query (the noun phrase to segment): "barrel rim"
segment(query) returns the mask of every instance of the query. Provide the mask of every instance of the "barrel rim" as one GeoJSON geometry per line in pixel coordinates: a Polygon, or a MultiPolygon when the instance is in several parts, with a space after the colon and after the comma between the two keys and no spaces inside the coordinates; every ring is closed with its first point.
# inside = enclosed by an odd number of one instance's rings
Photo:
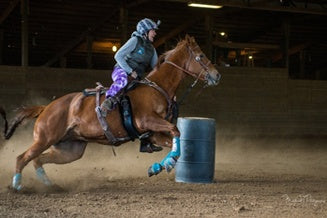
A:
{"type": "Polygon", "coordinates": [[[178,117],[178,119],[191,120],[210,120],[215,121],[215,119],[214,118],[202,117],[178,117]]]}

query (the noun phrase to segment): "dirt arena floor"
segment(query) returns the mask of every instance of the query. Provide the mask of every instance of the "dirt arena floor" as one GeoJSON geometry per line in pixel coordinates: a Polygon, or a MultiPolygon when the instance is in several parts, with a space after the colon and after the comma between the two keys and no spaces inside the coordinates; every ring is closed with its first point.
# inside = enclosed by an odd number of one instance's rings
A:
{"type": "Polygon", "coordinates": [[[128,143],[115,149],[118,156],[114,156],[110,147],[96,144],[89,144],[83,158],[73,163],[65,165],[46,165],[45,169],[52,180],[58,187],[46,188],[36,179],[34,170],[31,163],[26,167],[23,174],[23,182],[24,188],[21,192],[16,193],[8,189],[13,174],[16,156],[26,149],[32,138],[31,128],[29,131],[21,130],[9,141],[1,142],[0,155],[0,217],[327,217],[327,140],[309,139],[249,139],[217,137],[216,150],[216,163],[215,178],[213,184],[188,184],[175,182],[174,172],[168,174],[164,172],[155,177],[147,178],[147,169],[154,162],[160,161],[167,153],[168,149],[156,154],[144,154],[138,152],[138,143],[128,143]]]}

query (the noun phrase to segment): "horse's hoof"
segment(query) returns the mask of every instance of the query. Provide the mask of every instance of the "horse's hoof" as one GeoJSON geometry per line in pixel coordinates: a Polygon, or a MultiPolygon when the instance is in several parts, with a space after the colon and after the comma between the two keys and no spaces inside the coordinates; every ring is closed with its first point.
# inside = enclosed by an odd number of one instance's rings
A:
{"type": "Polygon", "coordinates": [[[12,188],[16,190],[16,191],[20,191],[22,188],[21,184],[21,180],[22,178],[21,173],[16,173],[13,178],[12,184],[12,188]]]}
{"type": "Polygon", "coordinates": [[[40,167],[36,169],[37,178],[45,185],[47,186],[51,186],[52,184],[52,183],[49,179],[44,170],[43,167],[40,167]]]}
{"type": "Polygon", "coordinates": [[[162,170],[162,166],[158,163],[154,163],[150,168],[149,166],[148,172],[148,176],[151,177],[151,176],[159,174],[162,170]]]}
{"type": "Polygon", "coordinates": [[[148,172],[148,177],[150,177],[156,174],[152,171],[152,167],[149,167],[148,172]]]}
{"type": "Polygon", "coordinates": [[[20,185],[13,187],[13,189],[17,191],[18,191],[22,190],[22,186],[20,185]]]}
{"type": "Polygon", "coordinates": [[[21,193],[22,188],[21,186],[19,190],[18,190],[11,185],[8,185],[7,188],[9,192],[14,193],[21,193]]]}

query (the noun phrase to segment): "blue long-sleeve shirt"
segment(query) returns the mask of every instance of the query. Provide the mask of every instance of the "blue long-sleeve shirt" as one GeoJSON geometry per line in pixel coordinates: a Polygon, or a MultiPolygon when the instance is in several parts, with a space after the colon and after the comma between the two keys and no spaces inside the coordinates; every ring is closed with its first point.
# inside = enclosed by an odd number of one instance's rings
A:
{"type": "MultiPolygon", "coordinates": [[[[117,62],[117,63],[127,74],[131,74],[134,69],[127,63],[127,56],[131,54],[133,52],[137,45],[138,41],[137,36],[143,37],[136,32],[134,32],[131,37],[117,52],[114,57],[117,62]]],[[[156,51],[154,47],[153,48],[154,51],[150,62],[151,63],[145,63],[148,64],[152,67],[150,68],[154,68],[158,60],[158,56],[156,51]]]]}

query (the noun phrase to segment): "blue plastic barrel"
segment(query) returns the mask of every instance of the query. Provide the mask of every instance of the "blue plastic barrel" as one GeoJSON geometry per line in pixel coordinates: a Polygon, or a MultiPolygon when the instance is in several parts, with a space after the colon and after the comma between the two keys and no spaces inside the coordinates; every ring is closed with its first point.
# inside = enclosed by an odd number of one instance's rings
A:
{"type": "Polygon", "coordinates": [[[182,118],[178,118],[177,126],[181,133],[180,141],[181,149],[181,155],[178,160],[176,165],[175,178],[175,182],[196,183],[211,183],[213,182],[215,167],[215,138],[216,132],[215,128],[216,124],[214,119],[209,118],[193,117],[186,117],[182,118]]]}

